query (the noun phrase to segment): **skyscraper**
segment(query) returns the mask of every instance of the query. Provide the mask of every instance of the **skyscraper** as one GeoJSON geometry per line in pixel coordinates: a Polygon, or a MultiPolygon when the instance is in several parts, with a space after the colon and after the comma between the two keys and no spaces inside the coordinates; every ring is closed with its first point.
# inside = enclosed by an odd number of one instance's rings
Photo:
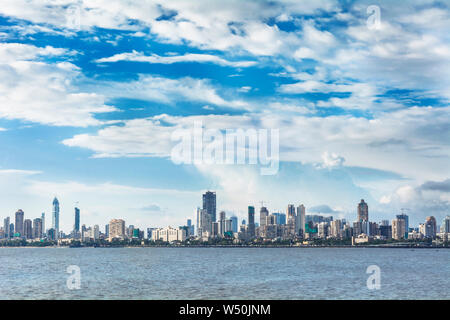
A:
{"type": "Polygon", "coordinates": [[[287,208],[286,214],[287,218],[287,226],[288,230],[287,231],[289,236],[291,237],[297,234],[297,221],[296,216],[295,207],[293,204],[289,204],[287,208]]]}
{"type": "Polygon", "coordinates": [[[249,206],[248,209],[248,224],[247,228],[249,237],[252,238],[255,236],[255,219],[254,221],[255,213],[255,209],[253,206],[249,206]]]}
{"type": "Polygon", "coordinates": [[[109,228],[109,238],[110,242],[113,238],[121,238],[121,239],[125,238],[125,221],[121,219],[113,219],[110,221],[109,228]]]}
{"type": "Polygon", "coordinates": [[[233,216],[229,219],[233,222],[230,223],[232,223],[232,227],[231,228],[233,233],[234,233],[238,232],[238,218],[235,216],[233,216]]]}
{"type": "Polygon", "coordinates": [[[409,238],[408,237],[409,227],[409,219],[407,215],[405,214],[401,214],[396,216],[398,218],[396,219],[401,219],[405,220],[405,239],[409,238]]]}
{"type": "Polygon", "coordinates": [[[42,237],[45,237],[46,233],[45,224],[45,213],[44,211],[41,215],[42,225],[42,237]]]}
{"type": "Polygon", "coordinates": [[[211,221],[214,222],[216,221],[216,193],[214,192],[208,191],[204,194],[203,195],[203,209],[206,210],[209,215],[211,215],[211,221]]]}
{"type": "Polygon", "coordinates": [[[266,219],[269,214],[269,212],[266,207],[262,206],[264,207],[261,207],[260,212],[260,226],[263,227],[266,223],[266,219]]]}
{"type": "Polygon", "coordinates": [[[4,226],[5,238],[9,238],[11,237],[10,232],[10,217],[8,217],[4,219],[4,226]]]}
{"type": "Polygon", "coordinates": [[[42,219],[40,218],[35,218],[33,221],[33,228],[32,230],[33,238],[36,239],[42,238],[42,219]]]}
{"type": "Polygon", "coordinates": [[[302,203],[301,205],[297,207],[297,231],[299,235],[304,237],[305,233],[305,221],[306,213],[305,215],[306,210],[304,205],[302,203]]]}
{"type": "Polygon", "coordinates": [[[80,209],[76,207],[75,208],[75,216],[74,229],[74,233],[78,233],[80,230],[80,209]]]}
{"type": "Polygon", "coordinates": [[[23,236],[24,230],[24,213],[20,208],[15,214],[15,233],[19,235],[19,236],[23,236]]]}
{"type": "Polygon", "coordinates": [[[59,235],[59,216],[60,212],[59,203],[58,199],[55,197],[53,201],[52,216],[52,228],[54,229],[55,235],[55,239],[58,239],[59,235]]]}
{"type": "Polygon", "coordinates": [[[428,216],[427,218],[426,216],[425,229],[425,237],[428,238],[435,239],[436,237],[437,226],[436,225],[436,220],[434,216],[428,216]]]}
{"type": "Polygon", "coordinates": [[[442,232],[446,233],[450,233],[450,215],[447,215],[444,219],[442,223],[442,232]]]}
{"type": "Polygon", "coordinates": [[[206,211],[208,210],[198,208],[197,211],[197,235],[201,237],[202,237],[204,232],[208,232],[209,235],[211,235],[212,228],[212,224],[211,215],[206,211]]]}
{"type": "Polygon", "coordinates": [[[361,199],[361,201],[358,205],[358,210],[357,208],[358,214],[357,220],[361,222],[362,221],[368,221],[368,207],[367,203],[365,203],[364,199],[361,199]]]}
{"type": "Polygon", "coordinates": [[[404,239],[405,236],[406,224],[405,220],[397,218],[397,219],[392,220],[392,237],[397,240],[402,239],[404,239]]]}
{"type": "Polygon", "coordinates": [[[25,219],[24,222],[24,235],[23,233],[24,238],[28,239],[32,239],[33,238],[32,229],[32,221],[29,219],[25,219]]]}

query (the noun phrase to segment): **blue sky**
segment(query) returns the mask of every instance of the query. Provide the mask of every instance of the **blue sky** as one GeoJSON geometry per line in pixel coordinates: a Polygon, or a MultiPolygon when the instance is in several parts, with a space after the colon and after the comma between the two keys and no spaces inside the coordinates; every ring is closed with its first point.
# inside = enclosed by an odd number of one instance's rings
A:
{"type": "Polygon", "coordinates": [[[61,228],[68,232],[73,226],[73,207],[77,201],[82,213],[82,223],[104,225],[112,218],[124,218],[127,224],[143,227],[183,224],[201,203],[201,193],[208,189],[217,190],[219,209],[244,218],[247,205],[259,206],[262,200],[271,211],[284,211],[289,203],[323,210],[351,221],[356,218],[356,206],[362,197],[368,202],[371,220],[391,219],[403,208],[408,208],[413,225],[434,214],[439,222],[450,212],[449,128],[450,68],[450,9],[444,1],[377,1],[381,11],[380,24],[374,29],[368,22],[370,1],[316,1],[137,1],[133,4],[122,1],[41,1],[5,0],[0,8],[0,182],[2,217],[11,216],[20,207],[30,219],[45,211],[49,217],[54,194],[61,200],[61,228]],[[172,130],[192,127],[193,121],[202,121],[207,129],[278,129],[280,134],[280,169],[277,175],[262,176],[255,165],[176,165],[170,160],[172,130]]]}

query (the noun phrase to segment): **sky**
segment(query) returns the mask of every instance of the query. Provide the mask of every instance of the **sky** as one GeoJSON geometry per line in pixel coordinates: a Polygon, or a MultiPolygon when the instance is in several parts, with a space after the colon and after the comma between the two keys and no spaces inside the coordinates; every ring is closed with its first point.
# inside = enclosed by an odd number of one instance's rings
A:
{"type": "Polygon", "coordinates": [[[60,226],[66,233],[73,229],[75,205],[81,208],[81,224],[105,226],[111,218],[124,218],[127,224],[140,228],[184,225],[202,203],[201,194],[206,190],[217,191],[217,209],[244,219],[249,205],[268,207],[270,212],[285,212],[288,204],[304,204],[308,214],[323,214],[355,221],[358,202],[363,198],[368,203],[370,221],[391,220],[404,209],[414,227],[423,222],[426,216],[434,215],[439,223],[450,211],[450,5],[442,1],[345,1],[329,0],[307,1],[224,1],[202,0],[197,1],[41,0],[2,0],[0,16],[0,218],[11,216],[20,208],[30,220],[47,213],[46,225],[50,227],[52,199],[57,196],[61,205],[60,226]],[[279,129],[279,171],[272,175],[261,175],[259,166],[251,164],[177,164],[172,161],[173,131],[190,129],[196,121],[211,129],[279,129]]]}

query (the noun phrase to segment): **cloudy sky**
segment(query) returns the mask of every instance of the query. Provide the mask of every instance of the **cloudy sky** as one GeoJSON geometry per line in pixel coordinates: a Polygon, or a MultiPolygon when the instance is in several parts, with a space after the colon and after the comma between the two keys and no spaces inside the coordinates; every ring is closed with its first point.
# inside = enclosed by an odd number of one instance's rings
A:
{"type": "Polygon", "coordinates": [[[24,209],[26,218],[35,218],[45,211],[50,225],[51,202],[55,194],[61,201],[61,228],[69,232],[73,225],[73,208],[77,201],[82,213],[82,223],[104,225],[112,218],[122,218],[138,227],[180,225],[194,216],[195,208],[201,204],[201,193],[208,189],[217,191],[218,209],[244,218],[247,205],[260,206],[261,200],[272,211],[285,211],[287,204],[304,204],[309,211],[355,220],[357,203],[363,198],[368,202],[370,220],[392,219],[404,207],[414,225],[433,214],[439,222],[450,212],[450,8],[447,3],[438,1],[246,1],[201,1],[37,0],[2,0],[0,13],[0,218],[13,215],[18,208],[24,209]],[[201,121],[205,127],[221,130],[232,128],[279,129],[280,169],[276,175],[262,176],[257,165],[177,165],[170,160],[172,131],[190,127],[195,121],[201,121]],[[380,7],[380,24],[376,23],[370,5],[380,7]]]}

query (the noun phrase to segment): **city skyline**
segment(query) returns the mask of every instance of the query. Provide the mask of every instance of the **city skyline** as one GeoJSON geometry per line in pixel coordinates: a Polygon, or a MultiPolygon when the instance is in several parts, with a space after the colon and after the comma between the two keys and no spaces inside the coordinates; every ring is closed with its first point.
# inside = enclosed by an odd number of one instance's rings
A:
{"type": "MultiPolygon", "coordinates": [[[[192,218],[185,216],[186,225],[181,223],[164,226],[152,224],[145,226],[136,226],[128,221],[129,227],[138,230],[156,229],[165,227],[177,229],[183,226],[192,227],[191,235],[195,234],[198,236],[205,232],[209,234],[224,233],[224,228],[237,233],[239,226],[245,226],[250,238],[255,237],[257,229],[266,225],[270,220],[272,224],[288,226],[287,233],[302,235],[308,232],[308,223],[313,222],[316,227],[326,226],[314,220],[319,217],[319,222],[326,221],[331,233],[336,235],[342,232],[343,223],[351,226],[357,234],[363,233],[367,235],[372,235],[380,232],[372,230],[371,223],[376,223],[377,227],[388,226],[392,220],[392,229],[390,233],[394,239],[406,238],[410,230],[426,235],[438,233],[440,228],[434,216],[427,216],[425,221],[420,223],[414,227],[409,222],[409,216],[402,212],[401,214],[393,215],[391,220],[369,220],[369,205],[362,198],[356,207],[354,220],[325,215],[315,212],[307,214],[306,208],[303,203],[296,207],[292,204],[287,204],[285,213],[281,210],[271,211],[261,202],[259,216],[255,216],[255,206],[247,206],[247,216],[242,219],[242,225],[238,222],[240,218],[232,213],[227,216],[226,211],[220,210],[219,218],[215,220],[216,208],[216,192],[209,190],[202,194],[203,208],[197,207],[195,220],[197,224],[191,225],[192,218]],[[280,214],[283,218],[283,223],[279,218],[280,214]],[[214,230],[214,225],[219,229],[214,230]],[[426,228],[433,226],[431,230],[426,228]]],[[[59,201],[55,195],[52,202],[53,209],[51,229],[45,229],[45,212],[39,217],[26,220],[24,210],[18,209],[13,218],[14,223],[10,223],[11,217],[4,217],[4,224],[0,228],[4,237],[14,238],[14,236],[19,235],[28,239],[47,237],[47,232],[54,229],[55,240],[58,240],[61,231],[67,237],[82,237],[85,230],[93,227],[96,234],[100,232],[99,225],[103,226],[107,236],[112,229],[115,234],[119,228],[124,235],[126,228],[126,219],[112,216],[107,222],[90,225],[81,222],[81,210],[75,206],[73,217],[74,221],[73,228],[65,232],[59,228],[59,201]],[[111,227],[115,220],[121,227],[111,227]]],[[[448,233],[450,229],[449,220],[450,215],[446,215],[442,220],[442,228],[448,233]]],[[[319,235],[325,231],[319,229],[319,235]]]]}

